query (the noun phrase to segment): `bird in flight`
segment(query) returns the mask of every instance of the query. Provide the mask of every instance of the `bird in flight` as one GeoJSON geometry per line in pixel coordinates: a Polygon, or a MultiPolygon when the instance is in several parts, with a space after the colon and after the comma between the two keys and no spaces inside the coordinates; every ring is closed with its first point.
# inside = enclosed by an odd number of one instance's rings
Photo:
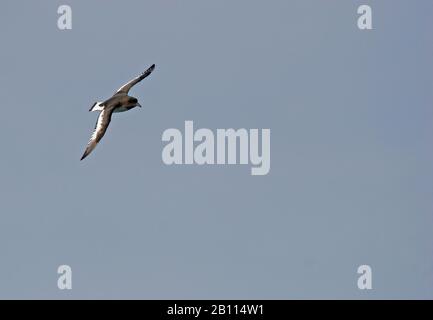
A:
{"type": "Polygon", "coordinates": [[[95,102],[89,110],[90,111],[101,111],[97,120],[94,131],[88,143],[85,151],[80,160],[82,160],[90,154],[104,135],[111,120],[111,117],[114,111],[114,113],[127,111],[138,106],[141,107],[137,98],[128,95],[129,90],[135,85],[151,74],[155,67],[155,63],[139,76],[131,80],[118,89],[112,97],[102,102],[95,102]]]}

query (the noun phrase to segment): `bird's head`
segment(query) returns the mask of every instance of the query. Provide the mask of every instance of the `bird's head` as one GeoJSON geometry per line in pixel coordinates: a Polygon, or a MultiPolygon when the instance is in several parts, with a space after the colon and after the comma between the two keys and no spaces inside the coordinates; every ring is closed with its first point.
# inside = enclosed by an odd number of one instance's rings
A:
{"type": "Polygon", "coordinates": [[[128,102],[129,102],[130,105],[134,107],[140,107],[140,108],[142,107],[136,98],[132,97],[131,97],[128,102]]]}

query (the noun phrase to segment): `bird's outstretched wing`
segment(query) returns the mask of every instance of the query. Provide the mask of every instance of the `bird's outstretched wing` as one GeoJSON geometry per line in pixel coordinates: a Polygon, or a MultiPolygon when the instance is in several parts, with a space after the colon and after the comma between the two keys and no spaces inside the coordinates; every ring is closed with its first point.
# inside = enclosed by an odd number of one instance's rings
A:
{"type": "Polygon", "coordinates": [[[111,120],[112,112],[113,114],[113,110],[111,107],[110,109],[106,109],[104,110],[100,113],[95,126],[95,129],[89,141],[86,149],[81,159],[82,160],[88,156],[93,150],[104,135],[111,120]]]}
{"type": "Polygon", "coordinates": [[[151,74],[155,67],[155,64],[154,64],[150,67],[140,75],[137,77],[131,80],[118,89],[115,94],[128,94],[129,90],[136,84],[141,81],[145,78],[151,74]]]}

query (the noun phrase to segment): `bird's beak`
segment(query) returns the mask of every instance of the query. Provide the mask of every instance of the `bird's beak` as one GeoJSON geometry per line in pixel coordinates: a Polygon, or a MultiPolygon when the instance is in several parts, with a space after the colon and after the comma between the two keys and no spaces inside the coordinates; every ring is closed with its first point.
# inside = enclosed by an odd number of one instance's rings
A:
{"type": "Polygon", "coordinates": [[[142,106],[138,103],[137,102],[137,106],[141,108],[142,106]]]}

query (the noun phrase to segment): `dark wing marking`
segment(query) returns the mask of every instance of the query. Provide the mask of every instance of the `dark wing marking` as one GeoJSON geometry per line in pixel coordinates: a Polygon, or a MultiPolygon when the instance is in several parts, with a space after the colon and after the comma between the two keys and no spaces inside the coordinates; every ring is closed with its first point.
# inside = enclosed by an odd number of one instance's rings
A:
{"type": "Polygon", "coordinates": [[[112,112],[113,114],[113,109],[109,108],[111,109],[106,109],[104,110],[100,113],[95,126],[95,129],[89,141],[86,149],[81,159],[82,160],[88,156],[93,150],[104,135],[111,120],[112,112]]]}
{"type": "Polygon", "coordinates": [[[115,94],[128,94],[129,90],[136,84],[141,81],[145,78],[150,75],[155,68],[155,64],[154,64],[150,67],[139,76],[131,80],[118,89],[115,94]]]}

